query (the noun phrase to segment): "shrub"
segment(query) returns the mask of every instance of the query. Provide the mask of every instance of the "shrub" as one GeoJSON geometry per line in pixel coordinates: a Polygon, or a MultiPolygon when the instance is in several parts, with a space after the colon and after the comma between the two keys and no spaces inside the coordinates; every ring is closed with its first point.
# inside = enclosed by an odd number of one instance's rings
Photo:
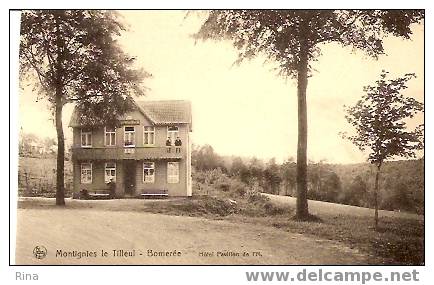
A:
{"type": "Polygon", "coordinates": [[[204,201],[204,205],[210,214],[216,214],[222,216],[226,216],[237,212],[236,205],[234,205],[228,201],[214,197],[209,197],[204,201]]]}
{"type": "Polygon", "coordinates": [[[222,174],[219,178],[216,179],[214,183],[217,189],[222,191],[227,192],[230,190],[231,186],[231,179],[226,176],[227,175],[222,174]]]}
{"type": "Polygon", "coordinates": [[[197,215],[209,214],[222,216],[226,216],[238,212],[237,206],[231,203],[227,200],[214,197],[207,196],[203,196],[197,199],[190,200],[186,203],[179,204],[177,205],[173,205],[176,209],[194,216],[197,215]]]}
{"type": "Polygon", "coordinates": [[[247,185],[235,179],[231,179],[230,188],[230,190],[232,194],[232,196],[237,197],[243,197],[248,192],[248,188],[247,185]]]}
{"type": "Polygon", "coordinates": [[[205,176],[205,183],[211,184],[215,184],[217,181],[217,180],[221,179],[222,176],[225,176],[220,168],[215,169],[209,170],[204,172],[205,176]]]}
{"type": "Polygon", "coordinates": [[[289,208],[281,207],[277,206],[270,202],[266,202],[264,205],[265,213],[268,215],[281,215],[289,212],[289,208]]]}
{"type": "Polygon", "coordinates": [[[250,191],[248,192],[247,193],[247,198],[248,202],[255,203],[262,203],[269,202],[270,200],[268,197],[261,195],[262,194],[256,191],[250,191]]]}

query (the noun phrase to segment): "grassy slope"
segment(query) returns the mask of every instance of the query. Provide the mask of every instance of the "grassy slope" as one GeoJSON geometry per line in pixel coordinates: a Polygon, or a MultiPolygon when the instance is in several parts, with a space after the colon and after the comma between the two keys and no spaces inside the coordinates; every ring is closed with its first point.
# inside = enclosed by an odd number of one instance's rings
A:
{"type": "Polygon", "coordinates": [[[420,220],[401,218],[393,218],[387,217],[381,218],[379,231],[375,231],[372,226],[372,218],[368,217],[324,214],[320,216],[322,221],[318,223],[312,222],[298,222],[291,219],[292,213],[284,215],[280,215],[271,217],[259,217],[255,218],[245,217],[232,217],[233,219],[245,222],[252,222],[262,224],[267,224],[280,229],[290,232],[294,232],[331,240],[343,242],[352,248],[357,248],[363,252],[384,258],[383,259],[383,264],[403,265],[423,265],[425,260],[424,255],[424,222],[420,220]]]}

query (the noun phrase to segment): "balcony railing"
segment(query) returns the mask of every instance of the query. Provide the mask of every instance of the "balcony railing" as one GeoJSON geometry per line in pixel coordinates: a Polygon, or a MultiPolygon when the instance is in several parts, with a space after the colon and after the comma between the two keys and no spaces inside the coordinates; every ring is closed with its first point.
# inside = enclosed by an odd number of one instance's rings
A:
{"type": "Polygon", "coordinates": [[[180,151],[178,153],[175,149],[178,147],[173,146],[169,147],[98,147],[92,148],[72,147],[72,160],[115,160],[122,159],[143,160],[147,159],[160,160],[172,160],[181,159],[183,156],[185,151],[183,147],[180,147],[180,151]]]}

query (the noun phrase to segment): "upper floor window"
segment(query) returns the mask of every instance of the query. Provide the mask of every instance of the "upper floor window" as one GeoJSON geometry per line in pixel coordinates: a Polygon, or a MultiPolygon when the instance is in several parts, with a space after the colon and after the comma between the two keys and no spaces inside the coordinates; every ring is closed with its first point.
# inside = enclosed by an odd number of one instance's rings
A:
{"type": "Polygon", "coordinates": [[[166,145],[168,145],[170,141],[170,145],[174,145],[175,140],[178,138],[179,134],[179,130],[178,126],[168,126],[167,129],[167,138],[166,145]]]}
{"type": "Polygon", "coordinates": [[[81,146],[84,147],[91,147],[92,145],[92,132],[90,131],[81,130],[81,146]]]}
{"type": "Polygon", "coordinates": [[[81,183],[84,184],[91,184],[92,182],[92,164],[90,163],[82,163],[81,166],[81,183]]]}
{"type": "Polygon", "coordinates": [[[179,183],[179,162],[168,162],[167,169],[167,182],[170,183],[179,183]]]}
{"type": "Polygon", "coordinates": [[[143,139],[144,145],[154,145],[155,143],[155,127],[145,126],[144,127],[144,135],[143,139]]]}
{"type": "Polygon", "coordinates": [[[154,183],[155,179],[155,163],[153,162],[144,162],[143,165],[143,181],[146,183],[154,183]]]}
{"type": "Polygon", "coordinates": [[[106,163],[105,164],[105,183],[109,183],[111,181],[115,182],[116,180],[116,163],[112,162],[108,162],[106,163]]]}
{"type": "Polygon", "coordinates": [[[125,126],[124,129],[124,146],[130,147],[134,147],[135,145],[135,127],[133,126],[125,126]]]}
{"type": "Polygon", "coordinates": [[[116,128],[112,127],[105,127],[105,145],[108,146],[115,146],[116,144],[116,128]]]}

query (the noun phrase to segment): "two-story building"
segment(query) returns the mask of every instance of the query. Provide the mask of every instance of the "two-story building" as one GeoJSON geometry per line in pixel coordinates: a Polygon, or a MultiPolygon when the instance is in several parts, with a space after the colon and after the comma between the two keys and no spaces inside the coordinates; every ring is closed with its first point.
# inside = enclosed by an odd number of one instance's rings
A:
{"type": "Polygon", "coordinates": [[[113,181],[116,189],[116,197],[138,197],[144,193],[161,190],[167,191],[169,196],[192,196],[191,167],[191,141],[190,134],[192,127],[191,104],[187,101],[169,100],[171,101],[137,101],[133,110],[120,119],[120,126],[116,128],[105,126],[96,126],[90,127],[81,125],[78,112],[74,110],[69,126],[73,128],[73,141],[72,152],[74,192],[85,190],[91,192],[108,191],[111,184],[108,182],[113,181]]]}

